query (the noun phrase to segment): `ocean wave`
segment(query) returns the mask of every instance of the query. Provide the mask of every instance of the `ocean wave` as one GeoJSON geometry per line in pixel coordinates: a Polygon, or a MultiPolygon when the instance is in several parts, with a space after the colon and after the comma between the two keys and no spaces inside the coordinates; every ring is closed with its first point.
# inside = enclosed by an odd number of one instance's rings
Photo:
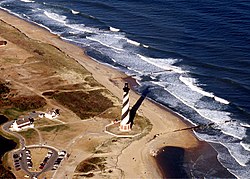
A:
{"type": "Polygon", "coordinates": [[[250,124],[240,123],[241,126],[248,128],[250,128],[250,124]]]}
{"type": "MultiPolygon", "coordinates": [[[[232,118],[230,117],[231,113],[223,110],[214,108],[215,109],[210,109],[207,107],[211,104],[203,105],[201,109],[196,105],[197,103],[198,102],[202,100],[203,94],[198,92],[195,90],[190,90],[190,89],[186,83],[177,85],[176,81],[172,84],[171,80],[170,82],[166,83],[164,89],[166,90],[172,95],[184,104],[189,107],[196,112],[203,118],[209,121],[206,122],[212,122],[216,125],[213,126],[222,131],[223,133],[238,139],[242,139],[246,136],[246,132],[245,128],[240,126],[241,125],[237,122],[233,122],[232,118]]],[[[205,104],[211,102],[207,101],[209,102],[204,102],[205,104]]]]}
{"type": "Polygon", "coordinates": [[[100,32],[99,31],[99,30],[95,28],[87,27],[83,24],[65,24],[65,26],[66,26],[77,31],[79,32],[77,33],[82,32],[84,32],[92,34],[100,32]]]}
{"type": "Polygon", "coordinates": [[[174,66],[172,65],[176,63],[181,60],[177,59],[174,59],[170,58],[166,59],[154,58],[147,57],[139,54],[136,55],[140,57],[141,60],[146,61],[146,62],[159,68],[167,71],[172,71],[178,73],[182,73],[186,72],[184,71],[180,68],[176,66],[174,66]]]}
{"type": "Polygon", "coordinates": [[[140,43],[133,40],[127,39],[127,42],[136,46],[140,46],[140,43]]]}
{"type": "Polygon", "coordinates": [[[211,121],[217,123],[221,123],[221,124],[225,122],[226,121],[230,121],[231,119],[229,115],[231,114],[228,112],[214,110],[206,109],[196,109],[197,112],[203,117],[210,120],[211,121]]]}
{"type": "Polygon", "coordinates": [[[250,157],[248,154],[247,156],[248,152],[245,152],[245,156],[243,153],[242,155],[242,151],[243,147],[238,143],[220,143],[224,146],[229,150],[229,152],[231,155],[237,162],[238,163],[242,166],[244,167],[248,165],[246,164],[250,161],[250,157]]]}
{"type": "Polygon", "coordinates": [[[115,32],[119,32],[121,30],[117,28],[115,28],[110,26],[110,28],[109,26],[110,31],[115,32]]]}
{"type": "Polygon", "coordinates": [[[71,10],[72,14],[76,14],[74,15],[81,13],[79,11],[71,10]]]}
{"type": "Polygon", "coordinates": [[[179,78],[180,80],[181,81],[189,87],[194,91],[195,91],[205,96],[212,98],[221,103],[225,104],[229,104],[230,103],[226,100],[221,98],[214,95],[213,93],[204,91],[204,90],[196,85],[195,86],[196,80],[193,78],[180,76],[179,78]]]}
{"type": "Polygon", "coordinates": [[[248,143],[244,143],[242,140],[240,143],[245,150],[250,151],[250,144],[248,143]]]}
{"type": "Polygon", "coordinates": [[[101,33],[103,34],[93,35],[89,37],[86,37],[87,39],[91,39],[89,40],[95,41],[105,46],[113,49],[119,51],[124,51],[123,46],[122,40],[124,37],[123,35],[115,34],[117,35],[106,33],[101,33]]]}
{"type": "MultiPolygon", "coordinates": [[[[223,146],[227,149],[231,157],[231,159],[227,157],[228,159],[229,160],[225,161],[224,158],[226,158],[224,155],[220,160],[223,165],[229,170],[234,169],[232,165],[233,161],[228,161],[233,159],[240,165],[239,167],[244,169],[244,167],[248,166],[248,163],[250,160],[249,152],[245,150],[245,148],[237,142],[232,142],[225,140],[225,136],[220,136],[222,137],[207,135],[209,134],[199,133],[194,131],[194,132],[199,138],[208,142],[221,144],[223,146]]],[[[219,156],[223,155],[225,153],[220,151],[219,152],[219,156]]],[[[218,150],[218,148],[214,148],[217,150],[218,150]]],[[[234,171],[233,173],[235,173],[234,171]]]]}
{"type": "Polygon", "coordinates": [[[30,0],[19,0],[26,3],[34,3],[36,1],[30,0]]]}
{"type": "Polygon", "coordinates": [[[225,134],[241,140],[248,135],[246,135],[246,130],[245,128],[240,126],[237,122],[225,122],[227,123],[222,124],[224,123],[220,124],[220,128],[223,133],[225,134]]]}
{"type": "Polygon", "coordinates": [[[66,24],[66,21],[67,17],[66,16],[57,14],[58,13],[49,12],[45,10],[44,13],[45,15],[51,19],[61,23],[66,24]]]}
{"type": "Polygon", "coordinates": [[[229,104],[230,102],[222,98],[215,96],[214,95],[214,99],[219,102],[225,104],[229,104]]]}

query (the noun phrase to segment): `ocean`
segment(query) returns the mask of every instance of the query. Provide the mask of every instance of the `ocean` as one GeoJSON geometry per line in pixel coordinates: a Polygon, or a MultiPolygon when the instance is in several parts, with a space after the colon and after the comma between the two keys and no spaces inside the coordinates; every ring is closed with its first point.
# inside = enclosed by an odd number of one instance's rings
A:
{"type": "Polygon", "coordinates": [[[116,0],[73,0],[69,1],[63,0],[0,0],[0,7],[21,18],[48,29],[51,33],[58,34],[62,39],[75,44],[85,49],[87,54],[95,60],[124,72],[136,79],[139,84],[137,91],[142,92],[145,88],[149,87],[148,97],[184,117],[184,119],[196,125],[203,125],[214,123],[211,127],[195,131],[198,138],[212,143],[219,154],[218,161],[233,174],[240,178],[248,178],[248,171],[250,171],[250,9],[250,1],[242,0],[179,1],[167,0],[139,0],[135,1],[129,0],[124,1],[116,0]]]}

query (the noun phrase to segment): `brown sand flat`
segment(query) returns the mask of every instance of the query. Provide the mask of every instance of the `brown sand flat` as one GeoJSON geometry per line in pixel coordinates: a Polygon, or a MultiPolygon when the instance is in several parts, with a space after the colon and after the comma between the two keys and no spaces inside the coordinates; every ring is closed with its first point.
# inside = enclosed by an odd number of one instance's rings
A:
{"type": "MultiPolygon", "coordinates": [[[[160,172],[151,153],[165,146],[171,146],[180,147],[185,149],[198,147],[199,142],[192,132],[188,131],[174,132],[172,131],[183,128],[187,126],[180,117],[145,99],[140,107],[138,111],[139,114],[144,116],[149,119],[153,127],[149,134],[138,140],[136,140],[131,143],[124,149],[117,152],[120,152],[117,163],[117,169],[122,171],[122,178],[157,178],[161,177],[160,172]]],[[[126,77],[126,75],[111,68],[98,63],[86,56],[81,48],[66,42],[62,40],[57,36],[50,33],[48,31],[37,26],[24,21],[3,11],[0,11],[1,20],[10,24],[18,29],[30,38],[38,41],[39,42],[47,43],[57,47],[66,54],[74,59],[88,70],[98,82],[111,92],[112,94],[121,99],[122,95],[122,89],[124,82],[121,77],[126,77]]],[[[54,176],[54,178],[62,178],[66,173],[71,178],[75,168],[73,168],[64,164],[58,172],[54,176]]],[[[141,97],[139,95],[132,91],[131,92],[130,96],[131,106],[141,97]]],[[[75,156],[75,160],[72,159],[67,162],[75,165],[75,161],[79,162],[79,160],[83,154],[79,151],[75,156]]],[[[30,53],[22,52],[22,49],[18,48],[17,57],[22,54],[28,57],[30,53]]],[[[91,155],[85,152],[86,156],[91,155]]],[[[118,174],[114,172],[115,177],[118,174]]],[[[13,49],[7,49],[10,51],[13,49]]]]}

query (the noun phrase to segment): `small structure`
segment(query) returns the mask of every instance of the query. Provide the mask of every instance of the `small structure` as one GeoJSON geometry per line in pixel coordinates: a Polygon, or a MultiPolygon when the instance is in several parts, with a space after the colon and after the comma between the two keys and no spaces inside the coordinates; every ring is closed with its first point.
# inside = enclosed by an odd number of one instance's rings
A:
{"type": "Polygon", "coordinates": [[[5,46],[7,45],[7,41],[4,41],[0,40],[0,47],[5,46]]]}
{"type": "Polygon", "coordinates": [[[23,118],[14,119],[14,121],[10,128],[11,131],[18,131],[29,128],[34,128],[34,120],[33,118],[25,117],[21,117],[23,118]]]}
{"type": "Polygon", "coordinates": [[[130,115],[129,102],[129,92],[130,88],[128,87],[128,83],[125,83],[125,85],[123,89],[124,93],[123,91],[123,98],[122,113],[120,125],[119,129],[121,130],[119,131],[124,131],[124,132],[132,130],[131,129],[131,123],[129,119],[130,119],[130,115]]]}
{"type": "Polygon", "coordinates": [[[49,119],[53,119],[59,116],[60,114],[59,113],[59,109],[53,109],[49,111],[44,114],[45,117],[49,119]]]}

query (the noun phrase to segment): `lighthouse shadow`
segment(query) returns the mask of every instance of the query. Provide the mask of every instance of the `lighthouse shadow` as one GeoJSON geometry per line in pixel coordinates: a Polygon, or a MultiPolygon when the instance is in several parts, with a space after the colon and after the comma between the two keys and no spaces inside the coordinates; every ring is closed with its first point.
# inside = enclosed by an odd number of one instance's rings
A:
{"type": "Polygon", "coordinates": [[[131,129],[134,123],[134,119],[137,111],[141,105],[143,101],[147,96],[150,91],[149,92],[149,87],[146,87],[143,91],[141,96],[134,105],[131,109],[130,111],[130,115],[131,129]]]}

